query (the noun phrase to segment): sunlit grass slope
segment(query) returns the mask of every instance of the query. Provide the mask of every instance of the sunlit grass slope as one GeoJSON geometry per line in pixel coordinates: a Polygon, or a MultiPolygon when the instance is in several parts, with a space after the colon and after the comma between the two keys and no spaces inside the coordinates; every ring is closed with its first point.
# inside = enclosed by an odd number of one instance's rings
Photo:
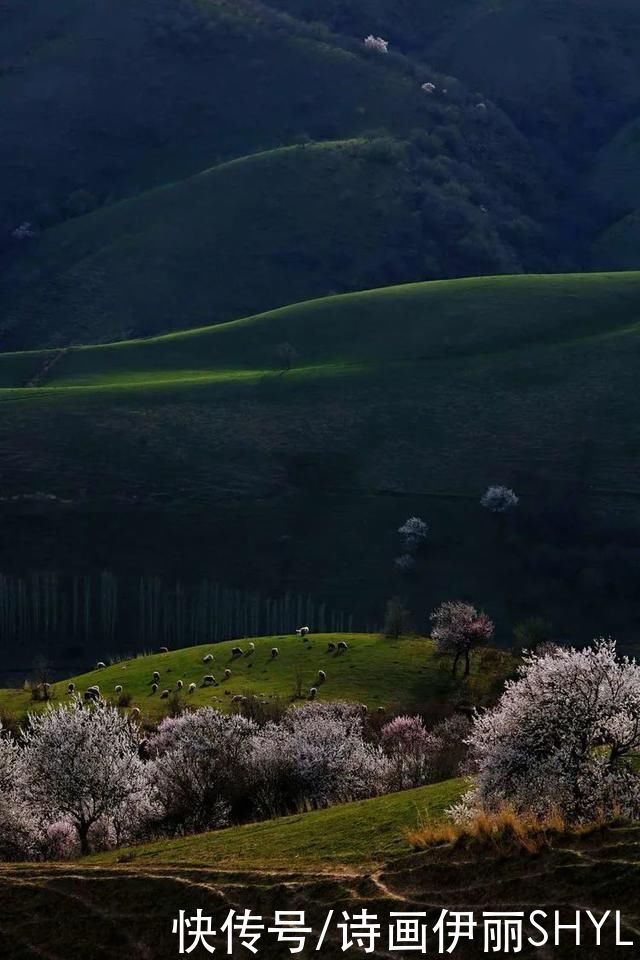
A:
{"type": "Polygon", "coordinates": [[[312,870],[329,871],[339,865],[371,866],[412,851],[407,833],[423,822],[440,820],[448,807],[458,799],[465,786],[465,780],[457,779],[368,800],[344,804],[329,808],[189,837],[176,841],[163,841],[92,857],[90,863],[103,864],[126,862],[141,866],[180,865],[205,866],[228,870],[284,870],[291,872],[312,870]]]}
{"type": "MultiPolygon", "coordinates": [[[[295,696],[299,702],[307,698],[311,687],[317,686],[317,700],[347,700],[364,703],[373,710],[381,705],[390,711],[425,709],[437,713],[461,698],[484,702],[497,695],[504,679],[513,669],[515,663],[508,654],[499,655],[490,665],[482,665],[482,656],[475,658],[470,680],[463,688],[451,680],[450,659],[436,656],[431,641],[423,638],[388,639],[376,634],[311,634],[306,642],[295,635],[255,639],[255,651],[251,654],[246,640],[193,647],[127,660],[53,684],[52,703],[68,701],[67,686],[72,681],[79,693],[98,683],[103,696],[115,703],[120,699],[114,688],[120,685],[146,719],[154,720],[166,713],[170,703],[161,697],[162,690],[177,691],[179,680],[183,685],[179,698],[184,705],[211,705],[228,712],[233,695],[254,695],[267,703],[281,699],[285,704],[295,696]],[[345,640],[349,646],[345,652],[329,651],[327,644],[345,640]],[[160,673],[158,693],[152,694],[151,687],[155,671],[160,673]],[[218,685],[203,687],[203,677],[213,674],[218,685]],[[243,649],[243,657],[232,658],[231,651],[236,645],[243,649]],[[319,683],[318,670],[326,672],[326,681],[319,683]],[[190,683],[198,684],[195,693],[187,693],[190,683]],[[213,654],[213,661],[203,663],[203,656],[213,654]],[[271,656],[274,646],[280,651],[277,657],[271,656]],[[226,669],[232,670],[229,679],[223,677],[226,669]]],[[[41,705],[32,703],[29,691],[0,689],[0,706],[15,716],[23,717],[30,708],[40,709],[41,705]]]]}
{"type": "Polygon", "coordinates": [[[48,388],[23,396],[53,398],[52,388],[75,386],[143,387],[170,382],[258,377],[278,371],[275,351],[281,342],[291,342],[300,356],[286,380],[309,376],[392,368],[394,363],[438,363],[465,358],[489,366],[506,354],[519,351],[535,360],[537,349],[579,346],[586,340],[634,334],[639,317],[640,273],[481,278],[408,285],[333,297],[298,304],[242,320],[149,339],[89,347],[77,347],[61,353],[49,371],[45,370],[52,351],[0,355],[0,377],[6,386],[22,387],[25,370],[45,369],[40,386],[48,388]]]}

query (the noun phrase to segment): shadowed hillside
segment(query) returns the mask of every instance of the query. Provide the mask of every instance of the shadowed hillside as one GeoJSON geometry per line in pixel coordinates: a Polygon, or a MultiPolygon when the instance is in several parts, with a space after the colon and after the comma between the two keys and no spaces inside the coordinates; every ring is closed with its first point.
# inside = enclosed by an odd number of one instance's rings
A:
{"type": "Polygon", "coordinates": [[[0,357],[4,490],[11,499],[3,509],[5,535],[1,564],[5,569],[98,570],[220,581],[267,592],[310,592],[336,607],[378,624],[385,597],[406,593],[420,629],[437,602],[461,595],[485,606],[501,625],[500,642],[510,644],[513,621],[543,611],[563,634],[578,640],[603,632],[631,638],[636,606],[638,495],[634,465],[638,446],[636,373],[638,278],[635,274],[482,279],[409,286],[306,303],[242,321],[157,339],[52,353],[17,354],[0,357]],[[432,524],[415,571],[403,575],[393,563],[402,549],[397,528],[412,514],[432,524]],[[522,501],[512,518],[497,518],[480,507],[479,498],[491,482],[513,485],[522,501]],[[289,372],[274,362],[274,350],[285,341],[299,356],[289,372]],[[32,500],[38,491],[59,499],[32,500]]]}

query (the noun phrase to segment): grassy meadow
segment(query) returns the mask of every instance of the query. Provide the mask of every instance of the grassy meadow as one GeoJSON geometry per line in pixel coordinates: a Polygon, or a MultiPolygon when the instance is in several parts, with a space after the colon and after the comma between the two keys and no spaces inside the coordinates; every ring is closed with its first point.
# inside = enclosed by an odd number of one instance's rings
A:
{"type": "MultiPolygon", "coordinates": [[[[632,273],[482,278],[418,284],[320,299],[225,324],[159,337],[69,350],[0,355],[0,430],[6,500],[0,507],[8,537],[0,544],[0,568],[113,571],[124,576],[140,570],[175,581],[201,576],[274,594],[309,591],[332,606],[356,614],[356,623],[380,624],[385,599],[397,592],[407,597],[418,632],[426,632],[428,614],[440,601],[459,595],[485,607],[499,625],[499,643],[510,646],[514,622],[543,610],[563,636],[580,641],[603,632],[626,640],[636,611],[634,524],[640,521],[640,496],[633,467],[639,447],[636,378],[639,275],[632,273]],[[432,530],[414,575],[402,576],[393,566],[401,547],[397,529],[411,515],[423,516],[432,530]],[[513,524],[501,524],[478,505],[483,489],[497,481],[515,487],[522,503],[513,524]],[[291,371],[280,370],[273,353],[282,342],[290,342],[299,356],[291,371]],[[58,499],[42,502],[29,500],[41,491],[58,499]],[[625,522],[624,544],[617,546],[616,531],[625,522]],[[28,531],[37,530],[37,557],[28,531]]],[[[91,659],[116,652],[94,640],[91,659]]]]}
{"type": "MultiPolygon", "coordinates": [[[[296,636],[256,638],[254,653],[249,652],[247,639],[147,655],[119,662],[52,684],[51,703],[68,701],[67,687],[71,681],[80,693],[96,683],[105,698],[117,704],[121,696],[114,689],[121,685],[131,707],[138,706],[145,721],[156,722],[169,711],[169,700],[160,698],[164,689],[177,693],[177,681],[184,683],[178,699],[183,706],[213,706],[226,712],[234,708],[232,698],[237,695],[254,696],[265,703],[305,702],[312,686],[318,688],[317,700],[347,700],[364,703],[372,712],[383,706],[388,713],[423,710],[435,717],[444,715],[458,702],[487,703],[495,698],[505,677],[513,671],[516,662],[507,654],[480,651],[472,660],[472,673],[466,682],[451,680],[451,659],[436,655],[431,641],[423,637],[392,640],[379,635],[349,634],[310,634],[306,642],[296,636]],[[329,642],[336,644],[342,640],[348,644],[347,651],[328,651],[329,642]],[[160,673],[158,693],[152,694],[153,672],[160,673]],[[203,687],[203,677],[213,674],[218,684],[203,687]],[[243,656],[234,658],[231,652],[235,645],[243,649],[243,656]],[[326,682],[318,682],[318,670],[326,672],[326,682]],[[188,686],[196,682],[197,690],[189,695],[188,686]],[[203,656],[211,654],[213,661],[203,664],[203,656]],[[272,647],[279,649],[278,658],[272,658],[272,647]],[[225,680],[224,670],[231,669],[231,676],[225,680]]],[[[0,689],[0,711],[22,720],[30,709],[42,709],[44,705],[33,701],[28,689],[0,689]]]]}

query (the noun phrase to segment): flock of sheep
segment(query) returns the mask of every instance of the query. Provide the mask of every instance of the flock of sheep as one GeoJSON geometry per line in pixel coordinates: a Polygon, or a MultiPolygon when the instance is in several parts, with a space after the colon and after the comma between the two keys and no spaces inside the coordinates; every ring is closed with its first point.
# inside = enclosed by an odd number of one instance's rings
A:
{"type": "MultiPolygon", "coordinates": [[[[231,656],[232,660],[253,655],[255,651],[255,643],[249,641],[246,652],[239,646],[234,646],[231,650],[231,656]]],[[[319,686],[327,680],[327,673],[323,670],[318,670],[316,685],[311,687],[308,695],[309,699],[314,699],[317,695],[319,686]]],[[[87,688],[84,693],[84,700],[98,702],[101,696],[100,687],[96,684],[87,688]]],[[[342,640],[337,642],[329,641],[327,651],[341,653],[349,649],[346,641],[342,640]]],[[[153,671],[150,689],[152,695],[157,694],[160,688],[160,675],[159,671],[153,671]]],[[[207,687],[219,685],[213,674],[207,674],[202,677],[201,687],[207,687]]],[[[306,642],[311,629],[307,626],[303,626],[296,629],[295,634],[306,642]]],[[[197,689],[196,682],[190,682],[186,690],[191,696],[197,689]]],[[[203,665],[210,664],[213,660],[213,654],[209,653],[202,658],[203,665]]],[[[271,660],[279,658],[279,651],[278,647],[271,647],[271,660]]],[[[181,692],[184,688],[184,682],[178,678],[174,692],[181,692]]],[[[167,687],[160,692],[160,699],[168,699],[171,692],[167,687]]],[[[247,699],[241,695],[234,695],[231,699],[231,703],[238,703],[247,699]]],[[[119,696],[123,693],[123,687],[120,683],[114,687],[114,693],[119,696]]],[[[77,691],[74,683],[69,683],[67,692],[71,695],[77,691]]],[[[232,670],[227,667],[224,671],[224,679],[228,680],[232,674],[232,670]]],[[[96,665],[97,670],[106,669],[106,663],[100,660],[96,665]]],[[[162,647],[159,652],[164,653],[168,652],[168,648],[162,647]]],[[[131,713],[135,712],[139,715],[139,708],[134,708],[131,713]]]]}

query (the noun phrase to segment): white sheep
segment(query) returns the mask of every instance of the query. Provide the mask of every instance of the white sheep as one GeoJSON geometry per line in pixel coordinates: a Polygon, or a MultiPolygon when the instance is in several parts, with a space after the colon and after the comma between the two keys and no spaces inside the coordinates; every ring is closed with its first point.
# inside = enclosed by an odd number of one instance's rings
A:
{"type": "Polygon", "coordinates": [[[72,682],[68,684],[67,690],[69,694],[73,694],[75,691],[75,684],[72,682]]]}
{"type": "Polygon", "coordinates": [[[255,643],[251,641],[248,645],[248,654],[252,654],[255,650],[255,643]]]}
{"type": "Polygon", "coordinates": [[[297,635],[302,637],[308,635],[311,629],[307,626],[302,626],[304,627],[297,628],[295,632],[296,632],[297,635]]]}
{"type": "Polygon", "coordinates": [[[177,690],[181,690],[183,687],[183,682],[180,678],[176,683],[176,688],[177,690]]]}
{"type": "Polygon", "coordinates": [[[336,650],[336,645],[334,642],[330,641],[328,643],[328,652],[332,652],[336,650]]]}
{"type": "Polygon", "coordinates": [[[324,683],[326,680],[326,673],[324,670],[320,669],[318,672],[318,683],[324,683]]]}
{"type": "Polygon", "coordinates": [[[151,687],[151,692],[152,694],[156,694],[158,690],[158,685],[157,683],[153,683],[151,687]]]}
{"type": "Polygon", "coordinates": [[[317,688],[315,687],[311,687],[309,691],[309,699],[315,699],[315,698],[317,694],[317,688]]]}
{"type": "Polygon", "coordinates": [[[226,670],[225,668],[224,675],[225,679],[229,679],[231,676],[231,671],[228,667],[226,670]]]}
{"type": "Polygon", "coordinates": [[[202,659],[202,662],[206,664],[207,663],[209,663],[213,661],[213,654],[209,653],[210,654],[206,654],[202,659]]]}
{"type": "Polygon", "coordinates": [[[96,665],[96,670],[106,669],[106,663],[102,661],[99,661],[96,665]]]}
{"type": "Polygon", "coordinates": [[[160,673],[157,671],[155,671],[152,676],[152,682],[157,683],[159,682],[160,678],[160,673]]]}
{"type": "Polygon", "coordinates": [[[337,647],[338,651],[344,651],[348,650],[348,645],[346,641],[339,641],[337,647]]]}
{"type": "Polygon", "coordinates": [[[114,691],[118,695],[122,693],[123,689],[122,685],[119,685],[119,684],[115,686],[114,691]]]}
{"type": "Polygon", "coordinates": [[[271,658],[274,659],[278,657],[279,655],[279,651],[277,647],[273,647],[271,650],[271,658]]]}
{"type": "Polygon", "coordinates": [[[245,696],[241,695],[234,695],[231,699],[231,703],[238,703],[243,702],[247,699],[245,696]]]}
{"type": "Polygon", "coordinates": [[[129,717],[131,721],[135,721],[139,720],[141,715],[139,707],[133,707],[130,711],[129,717]]]}
{"type": "Polygon", "coordinates": [[[242,657],[243,653],[242,648],[241,648],[237,646],[232,648],[231,653],[232,658],[242,657]]]}
{"type": "Polygon", "coordinates": [[[169,696],[169,691],[170,690],[166,689],[162,691],[161,695],[161,699],[167,699],[169,696]]]}
{"type": "Polygon", "coordinates": [[[216,681],[215,682],[215,677],[212,675],[206,675],[203,677],[202,684],[203,686],[207,686],[214,685],[216,681]]]}
{"type": "Polygon", "coordinates": [[[190,682],[188,689],[188,693],[191,694],[195,692],[197,687],[196,683],[192,682],[191,684],[190,682]]]}
{"type": "Polygon", "coordinates": [[[168,647],[164,646],[161,646],[159,649],[159,653],[167,653],[169,652],[168,647]]]}

